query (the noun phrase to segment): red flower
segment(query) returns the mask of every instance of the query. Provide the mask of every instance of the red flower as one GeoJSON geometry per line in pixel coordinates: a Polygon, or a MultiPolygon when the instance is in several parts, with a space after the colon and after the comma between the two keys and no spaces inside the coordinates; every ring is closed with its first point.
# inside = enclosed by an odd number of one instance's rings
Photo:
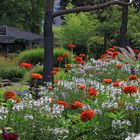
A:
{"type": "Polygon", "coordinates": [[[68,57],[70,55],[68,53],[64,53],[63,56],[64,57],[68,57]]]}
{"type": "Polygon", "coordinates": [[[85,57],[87,55],[83,54],[78,55],[81,57],[85,57]]]}
{"type": "Polygon", "coordinates": [[[97,96],[97,90],[96,92],[95,88],[89,88],[88,91],[88,96],[95,96],[93,97],[97,96]]]}
{"type": "Polygon", "coordinates": [[[63,62],[63,57],[59,56],[58,58],[57,56],[57,61],[61,62],[62,60],[63,62]]]}
{"type": "Polygon", "coordinates": [[[116,59],[117,55],[118,57],[119,52],[117,51],[115,51],[112,56],[112,59],[116,59]]]}
{"type": "Polygon", "coordinates": [[[103,82],[106,83],[111,83],[112,81],[112,79],[103,79],[103,82]]]}
{"type": "Polygon", "coordinates": [[[138,53],[140,51],[136,48],[133,49],[134,53],[138,53]]]}
{"type": "Polygon", "coordinates": [[[48,89],[49,91],[53,91],[55,89],[51,86],[49,86],[48,89]]]}
{"type": "Polygon", "coordinates": [[[83,85],[79,85],[78,88],[79,89],[85,89],[86,87],[86,85],[84,83],[83,85]]]}
{"type": "Polygon", "coordinates": [[[77,46],[74,44],[68,44],[68,48],[75,48],[77,46]]]}
{"type": "Polygon", "coordinates": [[[41,74],[36,73],[32,73],[31,76],[31,78],[36,79],[42,79],[43,78],[41,74]]]}
{"type": "Polygon", "coordinates": [[[51,73],[55,75],[59,72],[53,70],[51,73]]]}
{"type": "Polygon", "coordinates": [[[103,59],[109,57],[109,54],[105,54],[101,56],[100,59],[103,59]]]}
{"type": "Polygon", "coordinates": [[[20,66],[23,67],[27,69],[30,69],[34,66],[32,64],[26,63],[21,63],[20,66]]]}
{"type": "Polygon", "coordinates": [[[5,100],[12,99],[16,99],[17,96],[15,91],[12,91],[8,90],[10,91],[5,91],[4,94],[4,98],[5,100]]]}
{"type": "Polygon", "coordinates": [[[18,140],[18,135],[15,133],[8,132],[7,130],[3,129],[3,136],[4,140],[18,140]]]}
{"type": "Polygon", "coordinates": [[[82,61],[82,57],[77,56],[76,59],[75,57],[76,62],[80,63],[82,61]]]}
{"type": "Polygon", "coordinates": [[[58,80],[54,80],[54,84],[55,82],[56,84],[60,81],[58,80]]]}
{"type": "Polygon", "coordinates": [[[113,54],[114,53],[108,50],[106,50],[106,52],[107,54],[112,56],[113,54]]]}
{"type": "Polygon", "coordinates": [[[92,120],[95,115],[95,112],[92,110],[85,110],[85,111],[81,113],[80,117],[83,122],[87,122],[88,120],[92,120]]]}
{"type": "Polygon", "coordinates": [[[133,74],[129,76],[129,80],[137,80],[138,79],[137,75],[133,74]]]}
{"type": "Polygon", "coordinates": [[[120,47],[118,46],[112,46],[112,48],[117,49],[120,47]]]}
{"type": "Polygon", "coordinates": [[[113,87],[119,87],[120,85],[120,83],[118,82],[114,82],[113,85],[113,87]]]}
{"type": "Polygon", "coordinates": [[[123,89],[123,92],[126,94],[132,94],[136,93],[138,89],[136,88],[138,87],[131,85],[127,85],[129,86],[125,86],[123,89]]]}
{"type": "Polygon", "coordinates": [[[70,70],[71,66],[71,64],[65,64],[65,66],[66,70],[70,70]]]}
{"type": "Polygon", "coordinates": [[[138,55],[137,53],[137,57],[140,61],[140,52],[138,55]]]}
{"type": "Polygon", "coordinates": [[[116,68],[121,69],[122,67],[122,65],[118,64],[116,64],[116,68]]]}
{"type": "Polygon", "coordinates": [[[85,65],[87,63],[85,61],[81,61],[80,64],[85,65]]]}
{"type": "Polygon", "coordinates": [[[81,108],[82,109],[84,105],[85,104],[78,101],[74,101],[71,106],[72,110],[73,109],[81,108]]]}
{"type": "Polygon", "coordinates": [[[111,51],[114,51],[114,48],[110,48],[107,50],[111,51]]]}
{"type": "Polygon", "coordinates": [[[52,71],[59,71],[61,69],[56,67],[52,69],[54,70],[52,71]]]}
{"type": "Polygon", "coordinates": [[[68,103],[60,100],[56,102],[58,103],[56,104],[63,105],[65,109],[66,108],[68,107],[68,103]]]}

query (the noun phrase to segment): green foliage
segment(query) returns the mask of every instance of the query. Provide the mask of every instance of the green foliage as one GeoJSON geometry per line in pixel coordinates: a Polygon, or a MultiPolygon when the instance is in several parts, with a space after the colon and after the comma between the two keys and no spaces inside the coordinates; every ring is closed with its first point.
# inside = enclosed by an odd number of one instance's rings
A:
{"type": "Polygon", "coordinates": [[[22,78],[24,74],[24,69],[23,69],[18,66],[16,66],[16,64],[15,60],[12,60],[8,58],[6,59],[2,57],[0,59],[0,67],[1,65],[0,70],[0,77],[3,79],[11,79],[18,78],[22,78]]]}
{"type": "Polygon", "coordinates": [[[44,17],[45,5],[45,1],[43,0],[32,0],[34,1],[28,0],[3,0],[1,1],[0,10],[0,25],[8,25],[21,28],[21,29],[25,29],[25,30],[38,33],[41,32],[41,28],[42,21],[44,17]]]}
{"type": "Polygon", "coordinates": [[[18,57],[19,61],[20,62],[27,62],[33,64],[43,63],[43,48],[33,48],[35,49],[26,50],[22,52],[19,54],[19,59],[18,57]]]}
{"type": "Polygon", "coordinates": [[[127,34],[128,38],[131,42],[132,43],[135,45],[140,45],[140,23],[139,25],[140,21],[140,17],[139,19],[140,15],[140,12],[137,12],[136,9],[132,8],[129,8],[129,15],[128,26],[128,30],[127,34]]]}
{"type": "Polygon", "coordinates": [[[65,46],[70,43],[74,43],[78,45],[79,46],[87,47],[86,46],[87,42],[90,37],[94,35],[95,35],[95,31],[93,35],[93,30],[94,32],[96,27],[98,23],[98,22],[95,18],[93,21],[93,17],[88,13],[81,13],[77,15],[77,14],[66,15],[64,18],[65,19],[65,23],[62,28],[61,31],[61,39],[63,46],[65,46]]]}
{"type": "MultiPolygon", "coordinates": [[[[43,63],[43,59],[44,49],[42,48],[36,48],[28,50],[27,50],[20,53],[19,56],[19,62],[27,62],[35,65],[36,64],[40,63],[41,64],[43,63]]],[[[58,48],[54,48],[54,64],[57,65],[58,65],[57,62],[57,57],[59,56],[63,56],[64,53],[68,53],[69,55],[69,57],[67,59],[67,63],[69,63],[73,57],[73,56],[70,51],[67,50],[67,49],[60,47],[62,48],[56,47],[58,48]]],[[[63,63],[64,65],[64,60],[63,63]]]]}
{"type": "Polygon", "coordinates": [[[38,64],[39,65],[34,66],[30,71],[26,71],[25,75],[24,73],[23,81],[28,82],[32,81],[31,80],[31,74],[34,73],[38,73],[43,75],[43,66],[42,66],[38,64]]]}
{"type": "Polygon", "coordinates": [[[65,48],[61,47],[62,48],[57,47],[59,48],[55,48],[54,51],[54,65],[57,66],[58,66],[57,57],[62,56],[63,56],[64,53],[68,53],[69,55],[66,59],[65,61],[64,59],[61,65],[62,66],[64,66],[65,63],[68,63],[73,62],[74,56],[70,51],[65,48]]]}

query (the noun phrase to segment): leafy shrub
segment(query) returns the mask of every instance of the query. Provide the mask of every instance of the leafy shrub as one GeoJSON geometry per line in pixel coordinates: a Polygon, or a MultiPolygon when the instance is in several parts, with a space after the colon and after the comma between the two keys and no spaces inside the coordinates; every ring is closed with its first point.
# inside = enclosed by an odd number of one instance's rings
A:
{"type": "MultiPolygon", "coordinates": [[[[62,27],[60,37],[61,35],[61,39],[63,46],[65,46],[70,43],[78,44],[76,45],[84,48],[88,45],[87,44],[88,40],[90,37],[95,35],[95,31],[97,23],[97,21],[95,18],[93,21],[93,16],[92,16],[88,13],[81,13],[77,15],[77,14],[66,15],[64,18],[65,19],[65,23],[62,27]]],[[[77,48],[78,50],[78,47],[77,48]]]]}
{"type": "MultiPolygon", "coordinates": [[[[19,55],[19,62],[27,62],[33,64],[38,64],[38,63],[42,64],[43,62],[43,56],[44,52],[43,48],[35,48],[33,49],[27,50],[23,52],[22,51],[19,55]]],[[[56,47],[58,48],[54,48],[54,63],[57,67],[57,61],[56,61],[58,56],[63,56],[64,53],[68,53],[69,55],[69,57],[67,59],[69,60],[66,62],[70,62],[71,61],[71,57],[73,57],[73,54],[72,56],[71,52],[64,48],[60,48],[56,47]]]]}
{"type": "Polygon", "coordinates": [[[20,53],[19,56],[19,62],[27,62],[32,64],[36,64],[44,62],[43,61],[43,49],[41,48],[36,48],[28,50],[27,50],[20,53]]]}
{"type": "Polygon", "coordinates": [[[16,65],[16,61],[15,60],[17,59],[10,60],[12,59],[1,57],[0,58],[0,67],[1,65],[0,70],[0,77],[3,79],[11,79],[11,80],[15,78],[22,78],[24,74],[24,69],[23,69],[16,65]]]}

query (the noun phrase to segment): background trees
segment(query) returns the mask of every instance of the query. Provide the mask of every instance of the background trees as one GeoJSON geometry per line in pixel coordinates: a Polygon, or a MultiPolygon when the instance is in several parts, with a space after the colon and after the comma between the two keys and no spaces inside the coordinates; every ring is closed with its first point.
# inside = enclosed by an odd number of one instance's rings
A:
{"type": "Polygon", "coordinates": [[[42,30],[42,23],[44,16],[45,4],[45,0],[2,0],[0,6],[0,25],[2,25],[4,24],[16,27],[29,31],[37,33],[40,33],[42,30]]]}

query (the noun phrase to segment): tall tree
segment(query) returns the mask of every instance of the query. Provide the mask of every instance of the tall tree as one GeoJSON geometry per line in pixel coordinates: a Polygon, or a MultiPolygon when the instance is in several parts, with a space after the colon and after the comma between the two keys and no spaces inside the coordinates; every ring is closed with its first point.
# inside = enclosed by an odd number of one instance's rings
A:
{"type": "Polygon", "coordinates": [[[114,0],[101,4],[97,4],[92,6],[83,6],[75,8],[63,10],[57,12],[53,12],[53,6],[54,0],[46,0],[46,10],[45,15],[44,32],[44,50],[45,48],[44,55],[44,78],[46,82],[51,81],[52,76],[51,74],[53,67],[53,39],[52,24],[52,20],[54,17],[61,16],[65,14],[75,13],[82,12],[87,12],[95,10],[98,10],[103,8],[108,7],[112,5],[127,6],[131,5],[136,0],[132,0],[132,1],[128,3],[114,0]]]}
{"type": "MultiPolygon", "coordinates": [[[[126,43],[128,43],[127,38],[127,34],[128,20],[128,6],[126,5],[127,6],[123,6],[122,9],[122,15],[121,22],[120,33],[120,37],[119,42],[120,40],[120,45],[121,47],[125,47],[129,44],[126,43]]],[[[140,0],[136,0],[134,3],[134,7],[139,10],[140,6],[140,0]]],[[[124,0],[124,2],[128,2],[127,3],[131,0],[124,0]]]]}
{"type": "Polygon", "coordinates": [[[41,24],[41,23],[44,19],[45,4],[45,0],[1,0],[0,7],[0,25],[6,24],[7,25],[17,27],[29,31],[37,33],[41,32],[42,25],[41,24]]]}
{"type": "MultiPolygon", "coordinates": [[[[123,6],[122,9],[122,16],[121,21],[120,34],[120,46],[122,47],[126,47],[127,45],[127,36],[126,35],[127,31],[128,17],[128,6],[123,6]]],[[[125,2],[129,2],[129,0],[125,0],[125,2]]]]}

